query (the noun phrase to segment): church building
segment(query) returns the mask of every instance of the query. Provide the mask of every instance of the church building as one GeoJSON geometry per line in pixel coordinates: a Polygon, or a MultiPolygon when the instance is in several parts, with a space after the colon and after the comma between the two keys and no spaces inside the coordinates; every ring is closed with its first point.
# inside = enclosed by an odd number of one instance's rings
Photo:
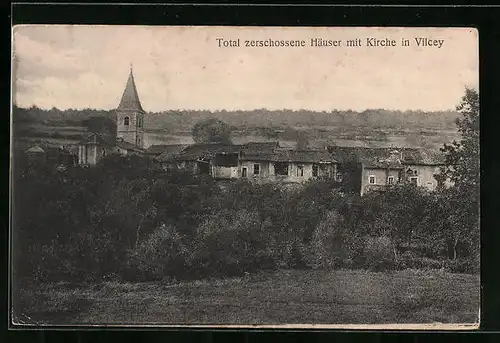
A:
{"type": "Polygon", "coordinates": [[[92,134],[78,144],[78,163],[81,165],[96,165],[100,159],[110,153],[119,153],[123,155],[132,154],[142,154],[144,151],[144,116],[145,112],[141,104],[135,82],[132,67],[120,102],[118,106],[114,111],[116,118],[117,132],[115,142],[109,139],[96,134],[92,134]]]}
{"type": "Polygon", "coordinates": [[[132,68],[131,68],[128,80],[120,102],[117,109],[115,110],[117,122],[117,139],[133,144],[140,149],[144,149],[144,133],[143,124],[145,112],[142,107],[137,90],[134,79],[132,68]]]}

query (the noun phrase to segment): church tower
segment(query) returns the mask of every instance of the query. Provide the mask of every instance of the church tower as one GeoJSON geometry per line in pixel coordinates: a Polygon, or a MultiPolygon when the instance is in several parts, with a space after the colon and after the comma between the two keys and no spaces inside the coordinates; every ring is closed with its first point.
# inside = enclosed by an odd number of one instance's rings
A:
{"type": "Polygon", "coordinates": [[[134,80],[133,72],[131,66],[129,76],[126,84],[125,89],[118,107],[115,110],[117,117],[117,139],[123,139],[123,141],[133,144],[142,149],[144,148],[144,136],[143,121],[145,112],[142,107],[134,80]]]}

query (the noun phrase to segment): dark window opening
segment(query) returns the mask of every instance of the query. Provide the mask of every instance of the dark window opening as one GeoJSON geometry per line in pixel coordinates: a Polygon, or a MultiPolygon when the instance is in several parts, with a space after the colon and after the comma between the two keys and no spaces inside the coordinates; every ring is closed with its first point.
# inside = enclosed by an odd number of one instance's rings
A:
{"type": "Polygon", "coordinates": [[[419,185],[418,184],[418,178],[416,177],[411,177],[410,179],[410,183],[415,186],[419,185]]]}
{"type": "Polygon", "coordinates": [[[278,175],[284,176],[288,176],[288,163],[284,162],[277,162],[279,163],[275,163],[275,174],[278,175]]]}
{"type": "Polygon", "coordinates": [[[297,176],[299,177],[303,177],[304,175],[304,167],[302,165],[298,165],[300,166],[297,166],[297,176]]]}
{"type": "Polygon", "coordinates": [[[124,118],[124,125],[127,126],[129,125],[130,119],[128,116],[124,118]]]}
{"type": "Polygon", "coordinates": [[[255,175],[259,175],[260,173],[260,164],[254,164],[253,174],[255,175]]]}
{"type": "Polygon", "coordinates": [[[313,177],[317,177],[318,175],[318,165],[313,165],[312,168],[312,175],[313,177]]]}
{"type": "Polygon", "coordinates": [[[238,165],[238,155],[236,154],[216,154],[213,159],[213,163],[215,166],[226,167],[237,167],[238,165]]]}
{"type": "Polygon", "coordinates": [[[210,167],[209,163],[203,162],[198,162],[198,169],[200,174],[210,174],[210,167]]]}
{"type": "Polygon", "coordinates": [[[394,183],[394,178],[393,176],[389,176],[387,182],[389,185],[393,185],[394,183]]]}
{"type": "Polygon", "coordinates": [[[242,169],[242,177],[247,177],[247,169],[248,168],[244,167],[242,169]]]}
{"type": "Polygon", "coordinates": [[[369,176],[369,184],[375,184],[376,182],[375,176],[369,176]]]}

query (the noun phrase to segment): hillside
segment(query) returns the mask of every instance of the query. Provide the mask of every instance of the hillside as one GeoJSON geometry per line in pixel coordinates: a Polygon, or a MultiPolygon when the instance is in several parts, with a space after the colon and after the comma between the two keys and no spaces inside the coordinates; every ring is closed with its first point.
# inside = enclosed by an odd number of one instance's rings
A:
{"type": "MultiPolygon", "coordinates": [[[[427,112],[419,111],[393,111],[381,109],[367,110],[362,112],[344,111],[317,112],[305,110],[274,110],[259,109],[251,111],[218,111],[172,110],[155,113],[148,113],[145,117],[145,128],[149,135],[148,142],[155,144],[167,142],[171,144],[189,141],[192,127],[201,120],[211,117],[219,119],[232,126],[234,139],[239,142],[254,141],[277,140],[289,143],[296,141],[298,130],[306,133],[311,146],[320,147],[330,144],[357,146],[386,146],[390,145],[405,146],[438,147],[457,138],[455,122],[458,114],[453,111],[427,112]]],[[[78,140],[86,131],[84,121],[92,117],[105,117],[115,120],[113,111],[92,109],[44,110],[36,107],[26,108],[13,107],[14,138],[24,137],[78,140]]]]}

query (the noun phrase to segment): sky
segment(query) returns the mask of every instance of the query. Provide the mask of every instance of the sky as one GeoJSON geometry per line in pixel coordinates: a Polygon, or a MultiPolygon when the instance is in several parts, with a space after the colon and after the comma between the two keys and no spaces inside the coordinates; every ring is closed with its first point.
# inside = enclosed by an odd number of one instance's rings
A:
{"type": "Polygon", "coordinates": [[[13,39],[13,102],[21,107],[37,106],[43,108],[92,108],[109,110],[117,108],[132,64],[138,91],[144,110],[154,112],[179,109],[196,110],[306,109],[315,111],[380,109],[433,111],[454,109],[467,87],[478,88],[479,72],[478,35],[476,30],[468,28],[376,28],[185,27],[38,25],[14,26],[13,39]],[[306,40],[306,47],[244,47],[244,40],[306,40]],[[398,47],[366,47],[367,38],[395,39],[398,47]],[[341,47],[309,47],[311,38],[341,40],[341,47]],[[444,40],[441,47],[418,47],[415,40],[419,37],[444,40]],[[217,38],[240,40],[240,47],[219,47],[217,38]],[[360,37],[363,47],[346,47],[346,40],[360,37]],[[410,46],[400,46],[403,38],[410,40],[410,46]]]}

